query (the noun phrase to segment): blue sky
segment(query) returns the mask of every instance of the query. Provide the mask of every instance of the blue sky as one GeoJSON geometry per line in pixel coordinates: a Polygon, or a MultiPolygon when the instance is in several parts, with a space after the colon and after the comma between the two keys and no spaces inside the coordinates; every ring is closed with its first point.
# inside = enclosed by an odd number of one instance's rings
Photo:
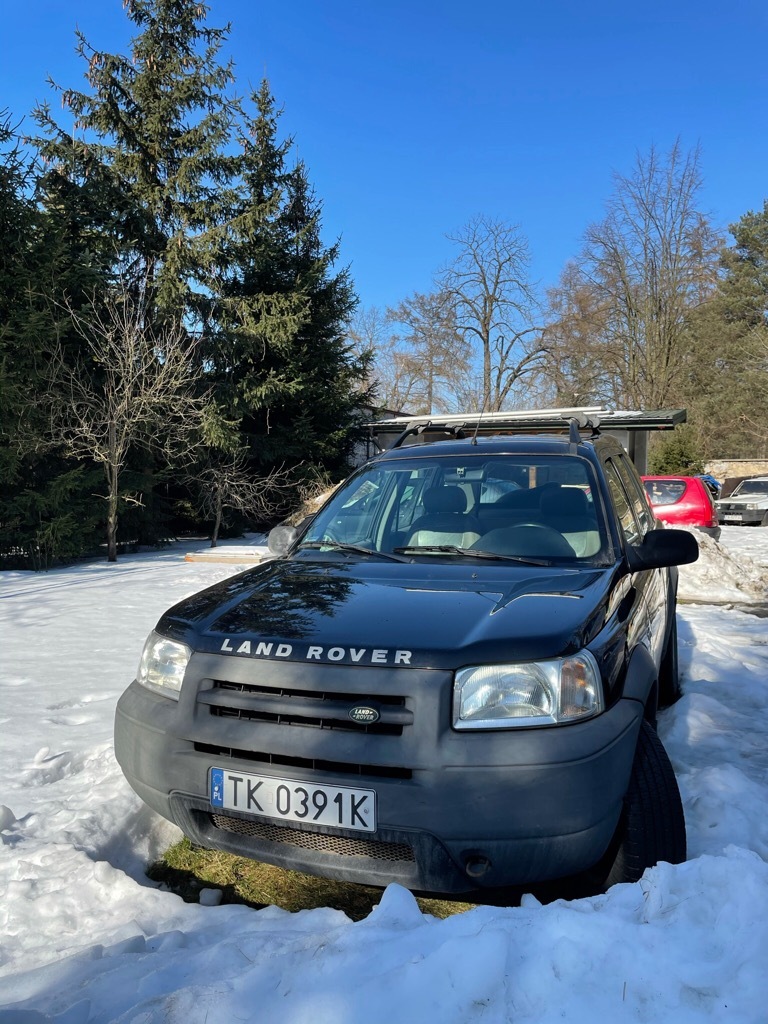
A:
{"type": "MultiPolygon", "coordinates": [[[[266,75],[283,110],[282,128],[294,136],[324,208],[325,241],[339,237],[363,306],[395,304],[414,291],[429,291],[433,275],[452,253],[446,236],[480,213],[518,224],[530,241],[533,275],[544,286],[555,283],[564,263],[576,254],[585,226],[601,218],[615,172],[630,172],[637,151],[668,150],[678,136],[686,149],[700,144],[705,185],[701,204],[724,226],[762,205],[768,194],[768,8],[767,0],[647,0],[642,4],[555,0],[464,0],[392,0],[374,3],[363,0],[209,0],[211,26],[232,22],[226,53],[233,55],[241,93],[266,75]]],[[[132,28],[117,0],[3,0],[0,46],[0,104],[19,119],[39,100],[53,97],[45,81],[48,74],[64,86],[83,87],[83,65],[74,53],[76,25],[96,48],[126,51],[132,28]]]]}

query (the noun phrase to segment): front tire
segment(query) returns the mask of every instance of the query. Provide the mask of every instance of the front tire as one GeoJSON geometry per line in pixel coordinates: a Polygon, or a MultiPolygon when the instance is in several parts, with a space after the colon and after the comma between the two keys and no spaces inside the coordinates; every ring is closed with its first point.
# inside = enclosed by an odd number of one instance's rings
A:
{"type": "Polygon", "coordinates": [[[603,891],[615,884],[638,881],[646,869],[661,861],[675,864],[685,862],[687,849],[684,813],[677,783],[669,758],[656,732],[647,722],[643,721],[621,817],[613,840],[600,865],[605,873],[601,887],[603,891]]]}

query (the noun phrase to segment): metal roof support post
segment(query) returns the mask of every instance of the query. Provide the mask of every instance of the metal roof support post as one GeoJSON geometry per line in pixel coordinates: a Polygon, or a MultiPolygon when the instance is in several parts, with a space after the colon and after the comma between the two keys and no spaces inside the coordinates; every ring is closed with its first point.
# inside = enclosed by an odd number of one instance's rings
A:
{"type": "Polygon", "coordinates": [[[629,454],[639,474],[647,474],[647,469],[648,443],[649,433],[647,430],[639,430],[629,432],[629,454]]]}

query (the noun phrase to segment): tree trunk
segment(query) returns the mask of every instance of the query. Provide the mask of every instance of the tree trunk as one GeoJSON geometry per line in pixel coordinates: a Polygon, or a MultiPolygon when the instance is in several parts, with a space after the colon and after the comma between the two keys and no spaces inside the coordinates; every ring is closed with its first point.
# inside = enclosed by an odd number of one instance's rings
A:
{"type": "Polygon", "coordinates": [[[107,558],[109,562],[117,562],[117,539],[118,511],[118,491],[119,473],[118,462],[115,454],[116,450],[116,425],[114,420],[110,420],[109,424],[108,443],[111,460],[105,467],[107,476],[108,486],[107,542],[107,558]]]}
{"type": "Polygon", "coordinates": [[[117,493],[110,491],[108,502],[107,529],[107,558],[109,562],[117,562],[117,526],[118,522],[117,509],[117,493]]]}
{"type": "Polygon", "coordinates": [[[484,340],[483,345],[483,407],[481,411],[485,413],[491,410],[491,377],[492,367],[489,341],[484,340]]]}
{"type": "Polygon", "coordinates": [[[223,511],[222,509],[223,503],[221,497],[217,495],[216,512],[215,521],[211,539],[211,548],[216,547],[221,524],[223,511]]]}

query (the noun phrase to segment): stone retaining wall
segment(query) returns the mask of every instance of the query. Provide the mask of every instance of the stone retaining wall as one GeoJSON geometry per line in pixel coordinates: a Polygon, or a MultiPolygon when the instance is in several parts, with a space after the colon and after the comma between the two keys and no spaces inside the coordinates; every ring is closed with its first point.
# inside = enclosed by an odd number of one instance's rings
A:
{"type": "Polygon", "coordinates": [[[768,459],[740,460],[736,459],[730,460],[725,459],[721,460],[712,460],[706,464],[705,470],[721,482],[728,478],[758,476],[768,476],[768,459]]]}

